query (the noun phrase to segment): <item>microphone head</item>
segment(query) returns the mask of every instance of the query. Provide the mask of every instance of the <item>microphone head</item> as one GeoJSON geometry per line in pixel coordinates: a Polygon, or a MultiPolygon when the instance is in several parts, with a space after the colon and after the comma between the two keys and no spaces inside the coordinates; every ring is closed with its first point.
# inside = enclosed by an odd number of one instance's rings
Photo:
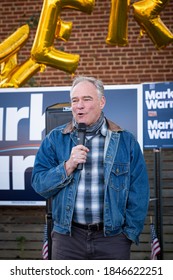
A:
{"type": "Polygon", "coordinates": [[[85,131],[86,129],[86,124],[84,123],[79,123],[78,126],[78,130],[80,130],[85,131]]]}

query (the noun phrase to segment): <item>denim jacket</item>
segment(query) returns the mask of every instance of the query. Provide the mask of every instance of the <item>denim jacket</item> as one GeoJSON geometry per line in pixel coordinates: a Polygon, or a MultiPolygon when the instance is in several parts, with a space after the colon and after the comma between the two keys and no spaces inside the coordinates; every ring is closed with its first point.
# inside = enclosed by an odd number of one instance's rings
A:
{"type": "MultiPolygon", "coordinates": [[[[112,122],[107,120],[108,130],[105,142],[104,157],[104,185],[105,189],[104,202],[104,236],[112,236],[123,232],[129,239],[138,244],[139,240],[139,236],[143,228],[145,219],[147,213],[149,198],[149,190],[148,179],[145,162],[139,145],[132,134],[122,129],[112,122]]],[[[54,224],[52,229],[62,234],[70,235],[75,201],[80,175],[80,171],[76,169],[70,176],[67,176],[65,168],[65,162],[69,159],[72,147],[77,145],[77,136],[73,128],[72,122],[54,129],[46,136],[42,143],[36,156],[35,162],[32,174],[32,185],[36,192],[47,199],[52,198],[52,212],[54,224]]]]}

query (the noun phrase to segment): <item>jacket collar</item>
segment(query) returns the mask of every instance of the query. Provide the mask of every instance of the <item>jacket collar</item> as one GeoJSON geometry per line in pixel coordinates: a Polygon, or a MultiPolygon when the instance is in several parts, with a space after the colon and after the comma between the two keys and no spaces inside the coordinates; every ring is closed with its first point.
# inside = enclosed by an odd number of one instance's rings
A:
{"type": "MultiPolygon", "coordinates": [[[[105,118],[108,126],[108,129],[115,132],[120,132],[124,130],[119,126],[113,122],[105,118]]],[[[75,129],[73,122],[72,121],[68,123],[62,131],[63,134],[67,134],[73,132],[75,129]]]]}

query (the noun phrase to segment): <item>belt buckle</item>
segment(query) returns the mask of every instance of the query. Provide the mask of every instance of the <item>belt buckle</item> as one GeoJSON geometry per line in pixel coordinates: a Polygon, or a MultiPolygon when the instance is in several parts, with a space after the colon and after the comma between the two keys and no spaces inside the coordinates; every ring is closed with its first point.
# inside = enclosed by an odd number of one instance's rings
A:
{"type": "Polygon", "coordinates": [[[99,223],[94,223],[96,224],[88,224],[88,230],[92,230],[91,231],[93,230],[93,232],[95,228],[95,231],[99,231],[99,223]]]}

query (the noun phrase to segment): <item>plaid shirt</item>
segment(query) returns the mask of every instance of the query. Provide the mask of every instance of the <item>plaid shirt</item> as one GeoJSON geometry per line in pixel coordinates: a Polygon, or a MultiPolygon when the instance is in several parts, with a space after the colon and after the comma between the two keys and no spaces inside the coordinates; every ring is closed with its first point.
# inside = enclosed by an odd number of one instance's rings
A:
{"type": "Polygon", "coordinates": [[[83,224],[98,223],[103,221],[103,213],[104,191],[104,179],[103,170],[104,148],[105,139],[107,132],[107,128],[105,120],[102,126],[98,133],[91,137],[87,137],[85,145],[89,148],[89,152],[87,156],[87,160],[81,172],[81,175],[79,183],[78,188],[75,206],[73,219],[75,222],[83,224]]]}

